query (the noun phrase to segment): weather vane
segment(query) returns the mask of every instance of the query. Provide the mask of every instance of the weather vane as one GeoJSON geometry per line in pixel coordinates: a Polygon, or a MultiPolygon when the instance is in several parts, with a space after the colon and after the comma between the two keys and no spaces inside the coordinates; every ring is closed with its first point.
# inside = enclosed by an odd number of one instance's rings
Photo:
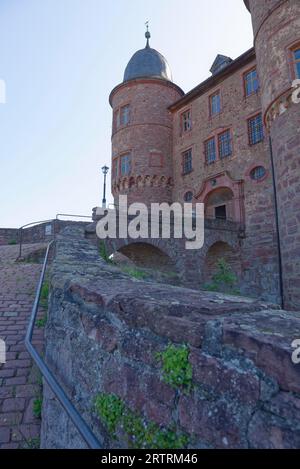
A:
{"type": "Polygon", "coordinates": [[[151,36],[149,30],[149,23],[148,19],[145,23],[145,25],[147,29],[146,34],[145,32],[145,36],[147,40],[146,47],[149,47],[149,40],[151,36]]]}

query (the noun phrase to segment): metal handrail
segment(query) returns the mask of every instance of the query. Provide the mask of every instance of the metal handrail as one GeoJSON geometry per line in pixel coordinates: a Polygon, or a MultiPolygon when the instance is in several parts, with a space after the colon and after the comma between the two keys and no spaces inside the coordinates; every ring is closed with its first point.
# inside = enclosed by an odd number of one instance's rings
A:
{"type": "Polygon", "coordinates": [[[57,214],[56,215],[56,219],[59,220],[59,216],[73,217],[82,218],[87,218],[92,219],[92,216],[81,215],[69,214],[63,214],[59,213],[57,214]]]}
{"type": "Polygon", "coordinates": [[[41,372],[44,378],[52,391],[57,398],[79,432],[87,444],[91,449],[101,449],[102,447],[98,439],[81,416],[69,399],[65,392],[55,377],[42,358],[32,344],[32,337],[39,304],[42,286],[44,280],[50,249],[54,242],[53,239],[48,245],[45,256],[33,306],[32,309],[28,327],[25,338],[25,345],[29,353],[41,372]]]}
{"type": "Polygon", "coordinates": [[[28,227],[31,226],[38,225],[44,223],[54,223],[55,220],[53,219],[49,219],[47,220],[37,221],[29,223],[24,225],[19,228],[19,254],[18,259],[20,259],[22,255],[23,236],[23,229],[28,227]]]}
{"type": "Polygon", "coordinates": [[[24,225],[19,228],[19,254],[17,258],[17,260],[22,258],[23,237],[23,229],[28,227],[46,223],[52,223],[53,235],[55,239],[55,222],[58,221],[64,221],[59,219],[60,216],[71,217],[81,218],[92,219],[92,216],[80,215],[67,214],[63,214],[57,213],[55,219],[51,219],[32,222],[24,225]]]}

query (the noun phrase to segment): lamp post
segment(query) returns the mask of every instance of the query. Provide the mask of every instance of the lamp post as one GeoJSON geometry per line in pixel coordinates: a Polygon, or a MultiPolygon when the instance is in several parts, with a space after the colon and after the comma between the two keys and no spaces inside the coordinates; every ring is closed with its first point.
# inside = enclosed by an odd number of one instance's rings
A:
{"type": "Polygon", "coordinates": [[[109,170],[109,166],[108,168],[106,165],[101,168],[104,176],[103,194],[102,204],[102,208],[106,208],[106,177],[109,170]]]}

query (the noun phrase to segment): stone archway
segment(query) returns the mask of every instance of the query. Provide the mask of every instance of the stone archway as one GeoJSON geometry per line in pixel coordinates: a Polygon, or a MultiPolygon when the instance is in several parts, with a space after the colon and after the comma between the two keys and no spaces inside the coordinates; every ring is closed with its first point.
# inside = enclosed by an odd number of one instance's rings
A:
{"type": "Polygon", "coordinates": [[[175,263],[167,254],[157,247],[145,242],[141,242],[139,243],[133,243],[124,246],[118,249],[118,252],[122,254],[128,258],[136,265],[143,268],[156,269],[164,272],[168,272],[176,269],[175,263]]]}
{"type": "Polygon", "coordinates": [[[205,211],[205,218],[215,218],[227,220],[236,221],[236,216],[234,202],[234,195],[233,191],[229,188],[225,187],[220,187],[208,193],[204,201],[205,211]]]}
{"type": "Polygon", "coordinates": [[[243,225],[245,221],[244,204],[244,190],[243,188],[244,184],[243,180],[236,180],[232,178],[229,172],[225,171],[209,178],[204,181],[200,190],[195,197],[196,201],[206,204],[208,203],[208,207],[205,206],[205,210],[208,218],[218,218],[229,219],[243,225]],[[218,212],[216,217],[216,207],[220,207],[218,212]]]}
{"type": "Polygon", "coordinates": [[[239,280],[241,277],[241,264],[239,252],[227,243],[223,241],[217,241],[211,245],[207,251],[204,262],[204,281],[207,282],[211,281],[212,277],[216,273],[218,268],[217,264],[220,259],[224,259],[226,263],[230,266],[232,270],[239,280]]]}
{"type": "Polygon", "coordinates": [[[179,257],[176,253],[176,249],[172,246],[175,240],[150,239],[140,239],[134,240],[129,238],[125,239],[106,239],[105,244],[108,255],[115,259],[118,265],[131,268],[136,268],[146,272],[151,279],[177,285],[182,284],[182,276],[181,267],[178,263],[179,257]]]}

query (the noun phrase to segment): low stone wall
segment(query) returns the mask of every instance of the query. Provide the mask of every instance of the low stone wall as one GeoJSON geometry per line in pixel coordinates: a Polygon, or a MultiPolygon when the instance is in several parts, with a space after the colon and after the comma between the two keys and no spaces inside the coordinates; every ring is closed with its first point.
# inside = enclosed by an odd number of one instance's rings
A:
{"type": "MultiPolygon", "coordinates": [[[[54,220],[47,223],[43,223],[26,228],[23,229],[22,236],[22,243],[31,243],[47,241],[52,239],[54,233],[58,233],[67,226],[74,224],[78,224],[86,226],[89,223],[85,222],[76,222],[68,220],[54,220]]],[[[14,244],[18,244],[20,240],[20,232],[18,228],[0,228],[0,245],[14,244]]]]}
{"type": "MultiPolygon", "coordinates": [[[[197,291],[132,279],[98,257],[97,248],[85,240],[79,227],[66,228],[58,237],[52,270],[49,315],[46,331],[46,360],[80,412],[97,435],[105,448],[147,447],[234,448],[300,448],[300,366],[292,363],[292,341],[300,336],[300,313],[288,313],[261,302],[245,298],[197,291]]],[[[47,387],[45,385],[42,418],[42,448],[84,448],[85,444],[47,387]]]]}
{"type": "Polygon", "coordinates": [[[0,228],[0,245],[6,245],[10,243],[13,243],[18,241],[18,236],[19,236],[18,232],[19,230],[15,228],[0,228]]]}

